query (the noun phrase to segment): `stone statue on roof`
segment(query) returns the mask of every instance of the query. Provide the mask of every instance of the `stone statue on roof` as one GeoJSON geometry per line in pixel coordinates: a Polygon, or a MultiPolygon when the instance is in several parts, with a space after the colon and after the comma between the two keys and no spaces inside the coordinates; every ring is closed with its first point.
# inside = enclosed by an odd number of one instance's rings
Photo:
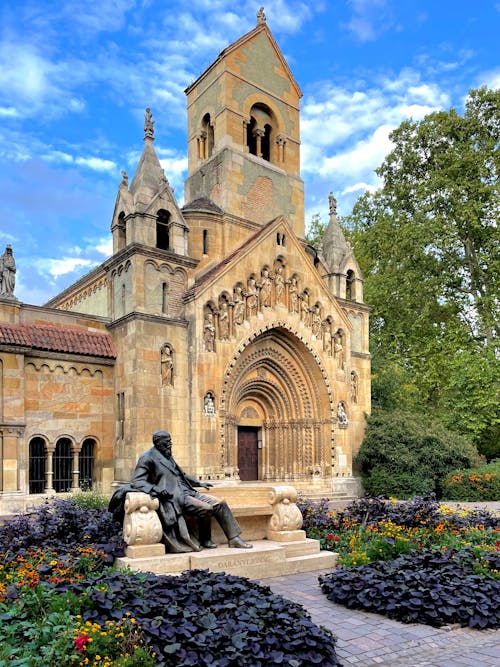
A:
{"type": "Polygon", "coordinates": [[[145,115],[144,130],[145,134],[144,139],[154,139],[154,125],[155,121],[152,120],[152,114],[149,106],[145,111],[145,115]]]}
{"type": "Polygon", "coordinates": [[[264,11],[264,7],[260,7],[257,13],[257,25],[261,25],[266,23],[266,17],[264,11]]]}
{"type": "Polygon", "coordinates": [[[335,197],[331,191],[328,196],[329,204],[329,213],[332,215],[337,215],[337,201],[335,197]]]}
{"type": "Polygon", "coordinates": [[[11,245],[7,245],[5,251],[1,257],[0,255],[0,296],[7,296],[12,297],[13,295],[15,284],[15,280],[16,266],[11,245]]]}

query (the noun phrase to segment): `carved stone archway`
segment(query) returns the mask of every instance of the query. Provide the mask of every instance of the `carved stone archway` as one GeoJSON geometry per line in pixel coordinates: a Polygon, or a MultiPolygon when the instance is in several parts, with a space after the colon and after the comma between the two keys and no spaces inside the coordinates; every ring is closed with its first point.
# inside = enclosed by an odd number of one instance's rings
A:
{"type": "Polygon", "coordinates": [[[336,422],[333,395],[327,375],[315,350],[283,321],[256,332],[238,348],[225,375],[221,403],[221,461],[223,469],[234,469],[237,465],[238,425],[245,423],[242,419],[248,412],[248,404],[255,406],[255,413],[260,415],[261,447],[259,454],[259,479],[269,481],[310,479],[311,475],[322,478],[331,477],[334,458],[334,426],[336,422]]]}

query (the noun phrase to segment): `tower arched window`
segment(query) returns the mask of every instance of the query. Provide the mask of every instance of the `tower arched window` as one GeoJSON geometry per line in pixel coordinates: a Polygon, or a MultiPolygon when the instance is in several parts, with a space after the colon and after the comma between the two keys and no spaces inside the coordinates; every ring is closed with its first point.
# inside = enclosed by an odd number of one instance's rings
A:
{"type": "Polygon", "coordinates": [[[72,464],[71,441],[67,438],[60,438],[57,442],[53,459],[54,479],[54,490],[57,492],[66,492],[71,489],[72,479],[72,464]]]}
{"type": "Polygon", "coordinates": [[[202,122],[202,132],[201,137],[202,145],[200,151],[201,155],[199,156],[203,159],[207,159],[212,155],[214,147],[214,128],[211,119],[210,114],[206,113],[204,116],[202,122]]]}
{"type": "Polygon", "coordinates": [[[157,214],[156,227],[156,247],[163,250],[169,250],[170,246],[169,232],[170,214],[169,212],[163,209],[160,209],[157,214]]]}
{"type": "Polygon", "coordinates": [[[346,299],[351,300],[355,300],[355,274],[353,270],[348,270],[346,277],[346,299]]]}
{"type": "Polygon", "coordinates": [[[123,249],[126,245],[126,229],[125,214],[122,210],[118,217],[118,249],[123,249]]]}
{"type": "Polygon", "coordinates": [[[247,125],[247,145],[250,153],[271,162],[273,157],[271,153],[272,139],[276,124],[271,111],[265,104],[254,104],[250,111],[250,119],[247,125]]]}
{"type": "Polygon", "coordinates": [[[89,490],[93,488],[94,457],[95,441],[88,437],[83,443],[79,455],[79,487],[84,490],[89,490]]]}
{"type": "Polygon", "coordinates": [[[45,443],[43,439],[39,437],[34,437],[29,444],[29,494],[37,494],[45,492],[46,478],[47,455],[45,443]]]}

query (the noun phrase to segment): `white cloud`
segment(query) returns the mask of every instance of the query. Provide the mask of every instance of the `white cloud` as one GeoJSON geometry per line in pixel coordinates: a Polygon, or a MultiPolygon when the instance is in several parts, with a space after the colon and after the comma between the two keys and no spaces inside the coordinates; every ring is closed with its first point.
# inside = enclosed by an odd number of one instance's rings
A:
{"type": "Polygon", "coordinates": [[[495,69],[487,71],[480,74],[479,78],[478,86],[486,85],[488,87],[492,89],[500,89],[500,68],[495,69]]]}
{"type": "Polygon", "coordinates": [[[82,259],[75,257],[70,257],[63,259],[59,259],[41,258],[37,259],[33,262],[40,272],[45,275],[49,275],[56,279],[60,276],[75,272],[83,268],[88,268],[94,265],[95,263],[88,259],[82,259]]]}
{"type": "Polygon", "coordinates": [[[389,11],[387,0],[348,0],[348,5],[352,7],[352,16],[346,26],[356,39],[362,42],[372,41],[376,39],[379,34],[393,27],[393,20],[389,11]]]}
{"type": "Polygon", "coordinates": [[[112,161],[100,158],[92,157],[77,157],[74,162],[78,165],[84,166],[96,171],[113,171],[117,169],[116,163],[112,161]]]}
{"type": "Polygon", "coordinates": [[[108,238],[104,238],[99,240],[99,241],[95,246],[95,250],[99,253],[105,257],[111,256],[113,251],[113,241],[112,236],[108,238]]]}
{"type": "Polygon", "coordinates": [[[371,193],[376,192],[379,187],[375,185],[364,182],[359,182],[345,188],[341,193],[341,195],[352,194],[350,193],[367,191],[371,193]]]}
{"type": "Polygon", "coordinates": [[[95,157],[74,156],[63,151],[57,150],[51,150],[42,156],[43,159],[49,162],[72,164],[85,167],[95,171],[104,172],[114,171],[117,170],[117,166],[115,162],[106,159],[95,157]]]}
{"type": "Polygon", "coordinates": [[[319,170],[320,174],[327,175],[333,172],[339,172],[344,176],[357,177],[362,177],[368,172],[373,170],[376,166],[380,165],[384,158],[390,151],[392,147],[392,143],[389,139],[389,135],[393,128],[391,126],[383,125],[374,130],[372,134],[366,138],[359,141],[351,148],[343,152],[340,152],[331,157],[325,157],[319,170]]]}

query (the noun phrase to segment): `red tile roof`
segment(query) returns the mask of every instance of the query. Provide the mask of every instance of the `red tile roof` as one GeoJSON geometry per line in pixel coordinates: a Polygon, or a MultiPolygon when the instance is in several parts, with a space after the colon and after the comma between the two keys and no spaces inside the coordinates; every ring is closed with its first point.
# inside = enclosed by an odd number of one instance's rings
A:
{"type": "Polygon", "coordinates": [[[0,323],[0,345],[9,345],[27,347],[35,349],[71,353],[82,355],[112,358],[116,358],[117,354],[111,338],[108,334],[92,332],[82,329],[76,329],[62,326],[35,324],[14,324],[0,323]]]}

